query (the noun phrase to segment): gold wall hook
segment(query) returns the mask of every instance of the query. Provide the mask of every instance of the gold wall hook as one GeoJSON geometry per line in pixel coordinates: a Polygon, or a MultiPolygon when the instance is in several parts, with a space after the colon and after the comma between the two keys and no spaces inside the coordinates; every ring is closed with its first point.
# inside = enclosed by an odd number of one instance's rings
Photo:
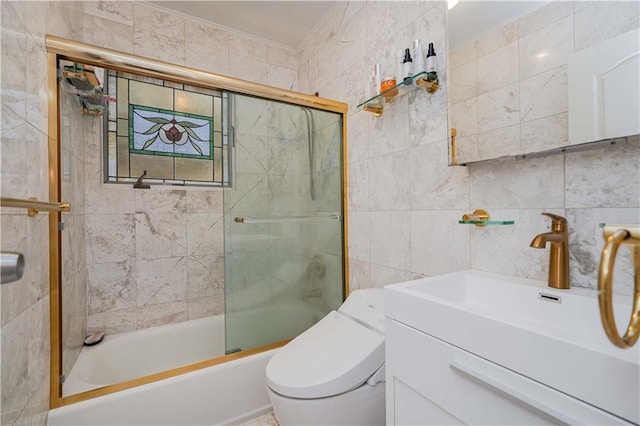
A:
{"type": "Polygon", "coordinates": [[[619,348],[630,348],[637,342],[640,335],[640,225],[610,224],[604,226],[603,235],[606,242],[602,252],[598,278],[598,298],[601,320],[606,334],[610,341],[619,348]],[[634,274],[634,286],[632,310],[630,319],[624,335],[620,337],[616,324],[613,309],[612,285],[613,279],[613,270],[618,249],[621,244],[631,245],[634,274]]]}
{"type": "Polygon", "coordinates": [[[438,90],[439,86],[439,81],[437,77],[429,79],[429,77],[418,77],[415,82],[416,86],[424,87],[427,92],[430,93],[434,93],[438,90]]]}
{"type": "MultiPolygon", "coordinates": [[[[486,222],[490,220],[489,213],[485,210],[481,209],[477,209],[471,214],[464,214],[461,219],[466,222],[486,222]]],[[[473,223],[477,226],[485,226],[485,223],[473,223]]]]}
{"type": "Polygon", "coordinates": [[[382,115],[383,111],[383,105],[381,104],[369,104],[364,106],[363,110],[368,112],[372,112],[373,113],[375,117],[379,117],[382,115]]]}

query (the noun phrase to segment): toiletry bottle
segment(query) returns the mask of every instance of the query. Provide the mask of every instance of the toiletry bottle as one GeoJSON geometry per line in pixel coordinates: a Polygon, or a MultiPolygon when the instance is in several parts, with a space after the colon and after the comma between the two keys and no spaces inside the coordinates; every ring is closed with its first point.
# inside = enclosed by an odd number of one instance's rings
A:
{"type": "Polygon", "coordinates": [[[413,42],[413,57],[414,61],[413,68],[413,75],[418,74],[425,71],[424,58],[421,40],[418,39],[413,42]]]}
{"type": "Polygon", "coordinates": [[[398,83],[403,81],[404,77],[404,53],[405,53],[404,49],[402,49],[397,52],[397,62],[396,60],[397,68],[396,75],[398,83]]]}
{"type": "Polygon", "coordinates": [[[429,43],[428,50],[426,57],[426,67],[425,71],[427,72],[427,80],[432,81],[437,79],[437,71],[436,73],[437,62],[436,64],[437,59],[433,44],[434,43],[429,43]]]}
{"type": "Polygon", "coordinates": [[[396,86],[396,78],[391,76],[386,76],[381,84],[381,93],[384,93],[384,98],[386,102],[392,102],[395,97],[399,92],[397,88],[393,88],[396,86]]]}
{"type": "Polygon", "coordinates": [[[411,79],[413,75],[413,62],[411,56],[410,49],[406,48],[404,53],[403,66],[403,78],[405,84],[411,84],[411,79]]]}
{"type": "Polygon", "coordinates": [[[381,83],[382,81],[381,68],[379,63],[374,65],[374,74],[375,94],[377,95],[381,93],[381,83]]]}
{"type": "Polygon", "coordinates": [[[377,90],[374,86],[375,82],[375,74],[373,73],[367,78],[365,86],[365,100],[369,100],[377,94],[377,90]]]}

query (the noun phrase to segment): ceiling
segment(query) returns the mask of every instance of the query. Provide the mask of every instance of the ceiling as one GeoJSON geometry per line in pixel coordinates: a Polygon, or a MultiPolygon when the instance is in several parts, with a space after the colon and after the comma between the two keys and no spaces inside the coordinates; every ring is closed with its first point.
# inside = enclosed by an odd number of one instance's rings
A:
{"type": "Polygon", "coordinates": [[[231,1],[196,1],[184,0],[182,1],[149,1],[149,3],[204,21],[210,22],[217,26],[250,34],[258,37],[294,48],[299,46],[306,37],[320,22],[337,1],[250,1],[239,0],[231,1]]]}
{"type": "Polygon", "coordinates": [[[457,5],[448,11],[447,21],[449,45],[452,50],[470,41],[479,38],[479,36],[488,30],[505,24],[513,21],[549,3],[549,0],[522,1],[524,0],[512,1],[469,1],[461,0],[457,5]]]}
{"type": "MultiPolygon", "coordinates": [[[[298,47],[317,26],[338,1],[316,1],[296,0],[280,1],[262,0],[258,1],[232,0],[223,1],[213,0],[175,0],[171,1],[157,0],[148,2],[160,7],[228,29],[250,34],[274,42],[294,48],[298,47]]],[[[448,11],[448,34],[450,47],[455,48],[477,37],[485,31],[511,21],[547,4],[550,0],[513,0],[509,1],[461,0],[455,7],[448,11]]]]}

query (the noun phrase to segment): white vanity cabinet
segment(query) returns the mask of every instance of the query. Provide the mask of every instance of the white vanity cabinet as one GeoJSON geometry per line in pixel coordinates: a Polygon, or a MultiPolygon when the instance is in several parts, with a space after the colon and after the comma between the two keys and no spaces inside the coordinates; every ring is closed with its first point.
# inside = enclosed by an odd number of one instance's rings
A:
{"type": "Polygon", "coordinates": [[[620,424],[620,420],[594,407],[553,389],[396,321],[388,319],[386,324],[387,408],[387,425],[426,425],[481,424],[503,425],[594,424],[620,424]]]}
{"type": "Polygon", "coordinates": [[[553,424],[624,425],[638,424],[640,417],[639,381],[640,376],[638,348],[622,351],[605,341],[597,315],[597,298],[581,289],[562,291],[548,289],[543,283],[474,271],[464,272],[385,286],[386,342],[386,421],[388,425],[430,425],[463,424],[520,425],[553,424]]]}

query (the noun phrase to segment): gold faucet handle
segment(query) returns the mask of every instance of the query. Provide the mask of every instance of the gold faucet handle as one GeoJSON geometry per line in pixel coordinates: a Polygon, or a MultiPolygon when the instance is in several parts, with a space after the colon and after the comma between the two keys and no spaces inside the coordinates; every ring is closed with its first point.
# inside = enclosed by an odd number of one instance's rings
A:
{"type": "Polygon", "coordinates": [[[617,231],[621,230],[625,230],[627,232],[627,236],[623,241],[624,244],[640,245],[640,224],[625,224],[611,223],[607,223],[603,225],[603,238],[606,240],[617,231]]]}
{"type": "Polygon", "coordinates": [[[554,214],[546,212],[542,212],[541,214],[551,218],[552,222],[552,231],[561,232],[565,231],[567,226],[567,219],[561,216],[554,214]]]}

